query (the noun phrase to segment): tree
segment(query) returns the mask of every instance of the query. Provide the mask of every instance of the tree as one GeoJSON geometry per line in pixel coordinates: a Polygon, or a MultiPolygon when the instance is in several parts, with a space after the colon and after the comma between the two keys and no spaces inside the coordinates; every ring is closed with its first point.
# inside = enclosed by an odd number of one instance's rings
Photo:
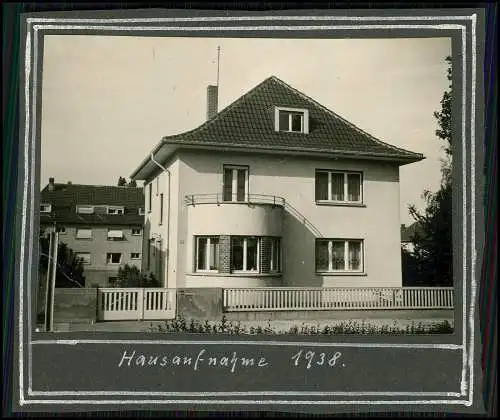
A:
{"type": "Polygon", "coordinates": [[[117,185],[119,186],[136,187],[137,187],[137,182],[134,180],[129,180],[127,183],[127,179],[125,177],[121,177],[120,175],[117,185]]]}
{"type": "MultiPolygon", "coordinates": [[[[68,247],[67,244],[60,242],[58,245],[56,278],[56,287],[84,287],[85,283],[83,261],[77,257],[73,250],[68,247]]],[[[50,238],[43,232],[40,233],[40,249],[39,272],[42,284],[47,281],[47,276],[49,264],[49,254],[50,238]]]]}
{"type": "Polygon", "coordinates": [[[144,287],[149,288],[160,287],[159,281],[155,277],[152,273],[148,273],[140,271],[138,267],[134,265],[131,266],[127,264],[119,268],[117,278],[116,286],[125,288],[130,287],[144,287]]]}
{"type": "MultiPolygon", "coordinates": [[[[440,189],[436,192],[425,191],[423,195],[426,202],[426,207],[423,213],[419,212],[413,204],[409,208],[410,213],[418,225],[411,238],[414,245],[414,252],[410,254],[403,249],[403,274],[409,276],[414,276],[411,281],[416,283],[435,286],[449,286],[453,285],[452,270],[452,225],[451,221],[452,207],[451,159],[452,155],[451,119],[452,77],[451,57],[445,57],[448,64],[447,78],[450,83],[448,89],[443,95],[441,101],[441,110],[433,113],[439,125],[435,132],[436,136],[445,142],[443,148],[445,152],[446,159],[442,160],[440,189]]],[[[408,276],[404,281],[408,285],[408,276]]]]}

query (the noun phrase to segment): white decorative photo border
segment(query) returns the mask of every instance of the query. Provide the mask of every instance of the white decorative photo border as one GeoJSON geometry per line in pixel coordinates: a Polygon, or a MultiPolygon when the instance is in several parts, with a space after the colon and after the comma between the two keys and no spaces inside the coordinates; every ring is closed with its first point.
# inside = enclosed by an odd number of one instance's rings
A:
{"type": "Polygon", "coordinates": [[[404,405],[454,404],[469,406],[473,404],[475,327],[474,323],[477,285],[476,272],[477,256],[475,230],[475,200],[476,192],[475,173],[476,91],[477,37],[477,14],[457,16],[269,16],[134,18],[27,18],[24,58],[25,84],[23,92],[25,105],[24,126],[24,170],[22,174],[21,233],[19,267],[19,309],[18,316],[19,338],[19,402],[21,406],[36,404],[148,405],[155,404],[209,404],[344,405],[404,405]],[[32,292],[28,282],[33,264],[35,206],[35,168],[37,141],[37,87],[39,83],[37,63],[39,51],[38,34],[48,30],[52,32],[73,30],[95,32],[129,31],[152,32],[188,31],[193,32],[242,31],[290,31],[379,30],[382,29],[426,29],[459,31],[461,35],[462,73],[461,115],[462,159],[462,213],[464,217],[462,231],[463,244],[471,244],[470,259],[467,252],[463,253],[462,275],[465,280],[470,276],[470,284],[464,282],[462,288],[463,295],[462,344],[319,343],[307,342],[307,346],[314,347],[420,348],[458,351],[462,351],[462,372],[459,392],[297,392],[293,391],[229,392],[190,392],[62,391],[33,391],[32,386],[33,369],[32,346],[52,345],[107,344],[179,344],[228,345],[237,344],[267,346],[303,346],[303,342],[215,340],[209,341],[151,340],[32,340],[32,292]],[[384,400],[339,400],[239,399],[204,399],[200,397],[257,396],[276,396],[327,397],[331,396],[354,397],[388,397],[384,400]],[[92,396],[199,397],[195,399],[111,399],[103,400],[81,399],[38,399],[26,398],[26,390],[29,397],[56,396],[88,397],[92,396]],[[206,26],[211,22],[248,22],[252,21],[269,22],[267,26],[206,26]],[[467,122],[466,87],[471,89],[471,116],[467,122]],[[200,26],[157,26],[163,24],[173,24],[177,22],[196,23],[200,26]],[[466,23],[471,23],[471,47],[468,48],[466,23]],[[471,162],[470,171],[470,184],[467,183],[467,159],[471,162]],[[25,380],[25,367],[26,352],[28,361],[28,385],[25,380]],[[417,400],[395,400],[390,397],[417,397],[417,400]],[[408,23],[400,24],[393,21],[421,21],[421,24],[408,23]],[[467,73],[467,57],[471,59],[471,70],[467,73]],[[470,137],[467,143],[467,127],[470,123],[470,137]],[[286,22],[296,22],[295,26],[287,26],[286,22]],[[307,25],[297,24],[302,21],[312,23],[307,25]],[[388,22],[381,24],[369,23],[373,21],[388,22]],[[471,292],[470,300],[466,292],[469,287],[471,292]],[[442,20],[449,23],[435,23],[442,20]],[[144,26],[124,26],[133,24],[144,26]],[[470,215],[470,235],[468,219],[470,215]]]}

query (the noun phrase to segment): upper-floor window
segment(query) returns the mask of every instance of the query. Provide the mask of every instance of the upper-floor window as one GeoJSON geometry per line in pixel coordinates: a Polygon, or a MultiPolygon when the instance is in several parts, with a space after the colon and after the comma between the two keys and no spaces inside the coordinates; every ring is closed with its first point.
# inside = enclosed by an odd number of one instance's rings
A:
{"type": "Polygon", "coordinates": [[[349,172],[329,171],[317,170],[315,176],[315,197],[316,201],[327,201],[345,203],[362,203],[362,174],[359,172],[349,172]]]}
{"type": "Polygon", "coordinates": [[[50,213],[51,211],[51,204],[40,204],[40,212],[43,213],[50,213]]]}
{"type": "Polygon", "coordinates": [[[316,272],[363,272],[363,240],[330,239],[316,239],[316,272]]]}
{"type": "Polygon", "coordinates": [[[121,263],[122,255],[121,253],[108,253],[107,252],[106,257],[107,264],[119,264],[121,263]]]}
{"type": "Polygon", "coordinates": [[[133,259],[138,260],[136,259],[140,259],[140,253],[136,252],[134,252],[130,254],[130,258],[133,259]]]}
{"type": "Polygon", "coordinates": [[[223,170],[223,201],[248,201],[248,194],[249,174],[248,167],[244,166],[240,166],[224,165],[223,170]]]}
{"type": "Polygon", "coordinates": [[[108,229],[108,233],[107,236],[108,240],[121,240],[124,238],[122,230],[112,229],[108,229]]]}
{"type": "Polygon", "coordinates": [[[88,252],[77,252],[75,255],[76,259],[81,260],[82,262],[82,264],[91,264],[91,254],[88,252]]]}
{"type": "Polygon", "coordinates": [[[142,229],[140,228],[132,228],[131,230],[131,234],[134,236],[140,236],[142,233],[142,229]]]}
{"type": "Polygon", "coordinates": [[[124,213],[124,207],[122,206],[108,206],[107,209],[107,214],[114,215],[123,215],[124,213]]]}
{"type": "Polygon", "coordinates": [[[304,133],[308,134],[309,130],[309,115],[308,110],[304,109],[294,108],[275,107],[275,131],[287,132],[304,133]]]}
{"type": "Polygon", "coordinates": [[[94,206],[88,205],[77,205],[76,208],[76,212],[80,214],[93,214],[94,212],[94,206]]]}
{"type": "Polygon", "coordinates": [[[76,238],[79,239],[91,239],[92,237],[92,229],[90,228],[77,228],[76,231],[76,238]]]}

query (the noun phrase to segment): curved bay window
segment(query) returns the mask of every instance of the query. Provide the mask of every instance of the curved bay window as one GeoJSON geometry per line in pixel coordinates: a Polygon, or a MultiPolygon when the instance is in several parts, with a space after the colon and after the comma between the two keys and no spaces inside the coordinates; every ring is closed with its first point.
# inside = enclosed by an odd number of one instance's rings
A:
{"type": "Polygon", "coordinates": [[[213,272],[225,274],[242,274],[246,273],[253,274],[269,274],[281,272],[281,239],[277,237],[239,236],[232,236],[223,235],[219,236],[195,236],[195,246],[194,271],[199,272],[213,272]]]}

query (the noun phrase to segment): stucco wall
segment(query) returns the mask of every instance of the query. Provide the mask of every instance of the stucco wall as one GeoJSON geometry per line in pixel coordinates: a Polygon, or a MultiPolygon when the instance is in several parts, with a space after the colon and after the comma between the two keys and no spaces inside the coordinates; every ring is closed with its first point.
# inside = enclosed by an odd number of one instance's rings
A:
{"type": "MultiPolygon", "coordinates": [[[[189,234],[188,213],[190,209],[184,204],[184,197],[191,194],[222,193],[222,172],[224,164],[237,165],[249,165],[249,193],[282,196],[286,202],[283,219],[283,284],[297,286],[361,287],[402,286],[399,201],[399,169],[396,165],[371,161],[317,160],[289,157],[223,153],[195,152],[182,151],[179,155],[176,168],[177,206],[172,201],[172,216],[171,243],[177,245],[170,248],[171,264],[170,274],[175,276],[178,287],[200,287],[220,285],[221,281],[214,277],[210,279],[185,275],[192,272],[192,239],[189,234]],[[315,237],[364,239],[364,275],[315,275],[315,237]],[[315,169],[320,169],[363,171],[363,207],[317,205],[314,199],[315,169]]],[[[199,206],[199,226],[205,224],[208,231],[212,225],[224,219],[224,213],[215,221],[217,214],[212,207],[203,215],[203,206],[199,206]]],[[[226,287],[238,287],[240,279],[226,276],[221,283],[226,287]]]]}
{"type": "Polygon", "coordinates": [[[178,189],[179,181],[178,171],[179,165],[177,158],[163,164],[168,172],[159,169],[152,178],[146,182],[144,187],[145,199],[145,215],[143,263],[144,270],[154,272],[165,288],[176,288],[176,247],[171,245],[177,243],[177,232],[178,228],[177,224],[179,201],[178,189]],[[163,221],[160,217],[161,197],[163,193],[163,221]],[[149,187],[151,183],[152,190],[151,209],[149,205],[149,187]],[[148,241],[150,241],[149,260],[148,265],[148,241]]]}

